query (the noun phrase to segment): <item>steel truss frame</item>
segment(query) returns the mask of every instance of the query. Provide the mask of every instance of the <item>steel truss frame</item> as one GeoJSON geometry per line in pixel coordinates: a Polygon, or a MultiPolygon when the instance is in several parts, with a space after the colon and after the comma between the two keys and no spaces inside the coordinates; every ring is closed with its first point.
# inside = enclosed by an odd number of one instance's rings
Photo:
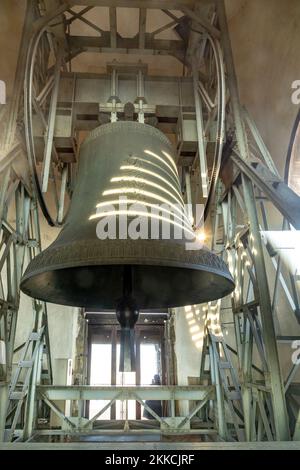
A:
{"type": "Polygon", "coordinates": [[[37,202],[26,184],[9,167],[0,174],[1,188],[0,234],[0,338],[2,345],[3,363],[0,370],[0,421],[1,439],[10,440],[13,436],[15,428],[23,423],[24,427],[24,434],[32,432],[27,427],[28,420],[34,412],[34,396],[36,383],[43,380],[47,383],[52,383],[52,376],[50,356],[50,347],[47,326],[47,310],[45,304],[36,300],[32,301],[33,315],[32,331],[27,342],[16,346],[15,341],[20,299],[20,292],[19,285],[25,265],[40,252],[40,235],[37,202]],[[16,217],[15,227],[10,221],[12,214],[16,217]],[[42,370],[41,363],[42,359],[45,363],[46,370],[42,370]],[[8,434],[5,429],[7,423],[11,423],[8,434]],[[13,366],[18,356],[17,367],[13,366]],[[37,371],[37,364],[41,365],[37,371]]]}
{"type": "Polygon", "coordinates": [[[163,386],[148,387],[142,386],[96,386],[37,386],[37,398],[45,402],[56,416],[60,419],[62,424],[61,429],[34,430],[30,440],[34,440],[43,435],[62,435],[67,436],[93,434],[111,434],[125,432],[131,434],[139,433],[148,434],[196,434],[216,437],[218,432],[211,422],[201,422],[193,420],[194,416],[203,408],[208,401],[214,399],[214,386],[205,387],[163,386]],[[126,417],[125,421],[98,421],[102,414],[115,404],[116,400],[125,401],[126,417]],[[135,400],[147,409],[152,417],[150,421],[136,421],[128,419],[128,400],[135,400]],[[170,417],[161,417],[148,405],[147,400],[162,400],[167,401],[170,409],[170,417]],[[58,400],[68,400],[76,402],[78,411],[77,416],[70,417],[65,415],[55,402],[58,400]],[[85,406],[85,402],[90,400],[97,400],[101,406],[101,401],[107,401],[92,418],[88,419],[82,415],[85,406]],[[194,403],[187,417],[175,416],[175,404],[176,400],[186,400],[194,403]]]}
{"type": "MultiPolygon", "coordinates": [[[[276,269],[276,278],[272,301],[266,267],[265,252],[260,232],[261,228],[257,206],[258,196],[262,222],[264,229],[268,229],[267,213],[265,207],[265,201],[261,198],[262,194],[281,211],[284,217],[289,216],[278,203],[276,188],[282,184],[291,195],[284,200],[288,212],[292,210],[294,197],[299,203],[300,199],[279,180],[279,176],[258,132],[251,120],[243,111],[240,105],[226,20],[224,6],[221,1],[218,5],[219,22],[222,28],[222,38],[227,70],[232,112],[235,127],[234,148],[229,153],[238,171],[226,192],[219,202],[222,210],[224,232],[223,237],[225,255],[230,263],[236,282],[236,287],[232,300],[232,306],[242,393],[246,440],[289,440],[291,431],[288,418],[284,386],[281,374],[274,323],[274,313],[278,291],[278,282],[282,282],[288,299],[293,298],[280,274],[280,262],[275,263],[276,269]],[[265,173],[252,175],[247,169],[253,159],[253,139],[261,161],[265,166],[265,173]],[[261,361],[262,375],[255,378],[252,368],[254,343],[261,361]],[[247,128],[252,136],[252,143],[247,134],[247,128]]],[[[216,217],[215,234],[217,233],[218,217],[216,217]]]]}
{"type": "MultiPolygon", "coordinates": [[[[276,337],[274,322],[276,318],[276,308],[279,291],[283,293],[290,308],[290,315],[294,314],[299,322],[299,304],[295,280],[282,272],[283,267],[279,256],[263,246],[260,231],[269,229],[270,223],[267,216],[266,203],[271,202],[276,206],[277,196],[273,198],[269,196],[272,186],[263,179],[251,181],[248,177],[244,162],[233,149],[232,160],[235,164],[236,172],[231,185],[219,197],[214,229],[214,249],[220,252],[228,262],[235,280],[236,286],[232,300],[233,323],[235,332],[236,350],[242,395],[246,440],[276,440],[289,438],[289,429],[293,432],[299,409],[290,422],[289,428],[284,396],[292,400],[289,387],[299,365],[292,366],[284,385],[280,376],[278,353],[276,349],[276,341],[281,341],[285,338],[276,337]],[[256,220],[257,231],[254,236],[251,223],[249,225],[249,195],[256,220]],[[275,281],[271,291],[267,277],[265,263],[274,271],[275,281]],[[258,264],[258,257],[264,263],[265,291],[260,290],[261,268],[258,264]],[[263,306],[268,307],[268,318],[263,318],[263,306]],[[278,399],[283,406],[280,411],[278,399]],[[248,184],[249,194],[244,184],[248,184]],[[253,366],[258,363],[260,367],[253,366]],[[265,184],[266,190],[262,190],[265,184]]],[[[286,221],[285,211],[281,215],[285,229],[289,231],[290,227],[286,221]]],[[[261,153],[261,160],[265,160],[265,168],[267,168],[267,154],[261,153]]],[[[286,339],[291,342],[299,337],[290,337],[286,339]]],[[[293,205],[285,204],[288,212],[293,205]]],[[[273,172],[273,178],[279,180],[277,175],[273,172]]],[[[257,145],[260,137],[255,135],[257,145]]],[[[298,198],[293,192],[292,198],[298,198]]]]}
{"type": "MultiPolygon", "coordinates": [[[[191,69],[198,144],[196,156],[186,155],[182,150],[182,142],[178,139],[178,162],[182,167],[183,188],[188,202],[206,201],[205,217],[212,216],[214,231],[213,248],[230,263],[237,286],[232,299],[233,322],[235,330],[236,350],[215,335],[208,322],[205,331],[200,379],[206,382],[204,397],[200,388],[192,398],[199,402],[187,417],[170,425],[173,431],[183,428],[197,414],[211,418],[221,439],[250,440],[289,440],[292,434],[299,439],[300,412],[291,398],[296,388],[291,382],[295,373],[292,368],[284,387],[279,361],[274,324],[275,309],[279,285],[283,290],[292,309],[299,316],[299,301],[294,280],[285,277],[280,259],[270,261],[275,267],[275,286],[271,297],[265,261],[268,254],[261,240],[261,225],[268,229],[264,196],[284,215],[284,229],[295,224],[295,207],[299,207],[297,198],[280,179],[272,160],[255,126],[240,104],[223,0],[216,1],[216,9],[206,10],[214,5],[214,1],[173,0],[167,1],[98,0],[66,1],[62,4],[54,0],[47,0],[43,6],[38,1],[29,0],[16,76],[15,91],[7,121],[3,158],[0,163],[3,170],[0,206],[3,252],[1,256],[0,267],[6,266],[9,281],[7,298],[1,301],[1,339],[5,338],[6,366],[1,372],[4,379],[1,389],[1,417],[2,435],[6,417],[19,299],[19,286],[26,250],[32,257],[40,248],[37,201],[51,226],[63,223],[66,190],[73,185],[71,165],[60,156],[56,148],[54,128],[57,115],[60,80],[62,72],[71,72],[72,59],[87,50],[129,52],[173,55],[191,69]],[[18,121],[24,123],[25,142],[33,183],[33,192],[21,181],[10,182],[10,167],[19,153],[24,141],[16,133],[18,121]],[[138,35],[131,39],[121,38],[117,31],[116,7],[141,8],[138,35]],[[32,115],[38,115],[45,130],[45,141],[41,177],[35,154],[32,115]],[[160,29],[147,34],[145,27],[147,8],[159,8],[172,20],[160,29]],[[110,31],[103,31],[84,16],[95,6],[109,6],[110,31]],[[188,19],[191,23],[191,32],[188,45],[183,40],[163,41],[156,38],[159,33],[175,26],[184,31],[188,19]],[[49,189],[50,174],[62,182],[57,197],[57,210],[54,217],[49,214],[44,195],[49,189]],[[70,26],[76,19],[83,22],[99,33],[99,38],[70,36],[70,26]],[[219,180],[227,158],[231,160],[236,170],[225,192],[219,180]],[[16,193],[16,228],[12,230],[6,219],[8,204],[16,193]],[[288,202],[282,207],[278,189],[288,196],[288,202]],[[46,65],[51,52],[56,64],[48,69],[46,65]],[[178,9],[185,15],[178,19],[169,9],[178,9]],[[208,351],[210,371],[205,371],[205,356],[208,351]],[[83,5],[80,13],[72,10],[73,5],[83,5]],[[22,106],[22,88],[24,84],[24,106],[22,106]],[[288,410],[296,414],[288,420],[288,410]],[[62,15],[68,11],[69,16],[66,21],[62,15]],[[239,374],[235,373],[236,362],[239,374]]],[[[45,304],[34,302],[35,319],[34,332],[40,334],[39,351],[24,359],[18,369],[32,363],[28,387],[15,408],[19,415],[14,420],[12,408],[9,419],[12,425],[6,434],[7,439],[31,440],[35,434],[56,433],[37,429],[37,403],[42,401],[63,420],[65,428],[58,432],[67,434],[89,428],[97,418],[85,422],[78,405],[79,414],[74,421],[58,409],[53,399],[74,399],[82,403],[88,396],[94,399],[104,399],[109,391],[89,388],[41,386],[41,356],[46,342],[49,351],[45,304]],[[24,420],[19,412],[26,408],[24,420]]],[[[188,390],[159,387],[158,398],[170,401],[171,418],[175,418],[175,399],[192,396],[188,390]]],[[[127,386],[118,391],[116,387],[110,391],[110,403],[117,399],[142,401],[148,390],[132,391],[127,386]]],[[[181,101],[179,120],[189,119],[188,112],[181,101]]],[[[149,410],[162,428],[170,426],[167,420],[157,417],[149,410]]],[[[111,113],[118,110],[117,96],[112,96],[111,113]]],[[[142,120],[144,101],[138,96],[142,120]]],[[[75,132],[72,128],[75,156],[76,152],[75,132]]],[[[50,367],[46,380],[51,383],[50,367]]],[[[125,429],[131,424],[126,420],[125,429]]]]}

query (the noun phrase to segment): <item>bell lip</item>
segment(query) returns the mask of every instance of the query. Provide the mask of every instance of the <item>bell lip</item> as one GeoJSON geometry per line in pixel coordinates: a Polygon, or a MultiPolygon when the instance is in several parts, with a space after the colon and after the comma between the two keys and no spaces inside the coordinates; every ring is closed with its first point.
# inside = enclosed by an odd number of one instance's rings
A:
{"type": "MultiPolygon", "coordinates": [[[[234,282],[230,279],[226,278],[229,287],[230,285],[230,290],[228,288],[225,294],[221,296],[212,296],[205,300],[194,301],[196,300],[192,299],[189,301],[167,304],[169,305],[164,304],[160,306],[155,305],[151,306],[152,305],[142,306],[139,308],[140,312],[147,311],[145,312],[150,312],[153,310],[165,309],[180,308],[184,307],[188,305],[200,305],[209,302],[219,300],[226,297],[232,293],[235,287],[234,282]]],[[[52,304],[67,306],[77,308],[81,308],[97,310],[104,310],[108,312],[114,312],[116,311],[115,307],[102,306],[97,303],[83,303],[75,301],[70,302],[61,300],[59,302],[53,297],[33,296],[25,290],[24,285],[21,289],[24,294],[28,296],[37,300],[52,304]]],[[[219,274],[217,276],[221,278],[224,277],[219,274]]]]}
{"type": "MultiPolygon", "coordinates": [[[[110,259],[110,263],[101,263],[98,261],[92,261],[88,262],[80,261],[65,264],[64,266],[58,264],[51,266],[51,269],[39,268],[41,269],[35,269],[33,274],[28,273],[31,264],[30,262],[21,280],[20,286],[21,288],[25,281],[32,278],[37,275],[55,271],[59,271],[64,269],[68,269],[84,267],[104,266],[117,265],[124,266],[128,265],[135,266],[141,266],[141,265],[150,267],[153,266],[181,268],[193,270],[210,272],[226,278],[235,286],[234,280],[228,269],[221,272],[218,268],[211,267],[206,264],[193,264],[186,262],[177,262],[173,260],[168,260],[168,264],[163,264],[158,260],[151,260],[151,263],[146,260],[133,259],[128,262],[121,263],[119,259],[110,259]]],[[[38,255],[39,257],[42,253],[38,255]]],[[[223,264],[227,267],[225,263],[223,264]]]]}
{"type": "MultiPolygon", "coordinates": [[[[219,299],[231,294],[235,288],[235,284],[230,272],[222,272],[214,268],[209,268],[205,265],[201,266],[199,265],[196,269],[190,265],[172,266],[168,265],[164,266],[157,264],[156,265],[152,264],[146,265],[150,267],[153,266],[164,268],[180,268],[184,270],[199,271],[210,273],[220,279],[220,283],[223,282],[223,288],[224,294],[220,296],[219,293],[215,296],[212,291],[210,297],[203,300],[199,299],[200,295],[198,297],[199,301],[195,299],[195,293],[191,293],[190,300],[186,300],[181,302],[174,300],[174,303],[162,303],[159,307],[153,300],[153,306],[149,305],[140,307],[141,310],[146,309],[148,310],[160,308],[178,308],[192,304],[199,304],[219,299]]],[[[24,274],[20,285],[22,292],[31,297],[33,297],[39,300],[51,303],[82,308],[90,308],[103,309],[111,311],[115,311],[115,308],[106,304],[100,305],[102,301],[92,302],[83,302],[75,300],[70,301],[60,298],[58,302],[54,293],[50,291],[50,295],[40,296],[34,294],[34,289],[30,288],[30,281],[41,274],[53,271],[61,271],[65,269],[75,269],[81,267],[108,266],[104,264],[90,263],[88,264],[84,264],[60,267],[59,269],[44,270],[42,269],[35,271],[33,275],[28,275],[24,274]]],[[[132,266],[141,266],[146,264],[139,261],[139,263],[132,263],[132,266]]],[[[122,266],[120,263],[114,263],[115,265],[122,266]]],[[[113,266],[112,262],[109,266],[113,266]]]]}
{"type": "MultiPolygon", "coordinates": [[[[160,242],[158,246],[156,240],[151,243],[147,240],[136,245],[136,249],[132,253],[132,243],[127,240],[117,240],[102,242],[97,247],[94,240],[87,240],[79,242],[53,247],[49,247],[30,262],[21,280],[21,290],[30,296],[38,298],[35,292],[39,280],[34,281],[38,276],[49,275],[48,282],[54,282],[55,271],[57,274],[57,283],[63,282],[63,278],[59,281],[60,272],[66,269],[66,275],[70,275],[68,270],[83,268],[94,268],[97,274],[97,268],[128,265],[145,267],[145,275],[158,277],[163,268],[170,284],[172,284],[172,268],[176,276],[178,268],[187,272],[186,290],[189,284],[188,278],[191,272],[198,273],[201,281],[201,272],[213,275],[220,279],[220,288],[216,290],[217,296],[210,296],[209,300],[223,297],[231,293],[235,287],[233,278],[225,262],[218,256],[205,248],[199,250],[187,251],[183,245],[172,245],[168,242],[160,242]],[[226,287],[222,287],[222,279],[226,287]],[[154,269],[151,275],[151,268],[154,269]],[[153,273],[157,269],[157,274],[153,273]],[[51,272],[53,281],[51,279],[51,272]]],[[[56,303],[51,286],[49,297],[43,292],[42,300],[60,304],[91,307],[98,305],[85,302],[68,301],[64,303],[59,300],[56,303]]],[[[178,306],[188,304],[185,300],[182,304],[177,301],[182,297],[178,292],[174,294],[174,304],[168,296],[168,303],[162,301],[159,306],[156,299],[152,300],[154,305],[149,308],[178,306]]],[[[193,299],[191,303],[199,303],[208,301],[201,298],[201,283],[198,290],[193,290],[187,298],[193,299]]],[[[106,297],[102,305],[103,309],[109,303],[106,297]]],[[[66,295],[70,298],[68,291],[66,295]]]]}

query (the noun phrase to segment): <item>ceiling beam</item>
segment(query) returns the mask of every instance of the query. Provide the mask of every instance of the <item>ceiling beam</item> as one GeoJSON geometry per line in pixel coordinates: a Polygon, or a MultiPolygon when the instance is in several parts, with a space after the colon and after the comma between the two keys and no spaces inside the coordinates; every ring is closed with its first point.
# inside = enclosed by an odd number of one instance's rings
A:
{"type": "MultiPolygon", "coordinates": [[[[197,2],[196,0],[76,0],[69,2],[73,5],[92,6],[122,7],[131,8],[168,9],[177,9],[179,10],[183,7],[193,8],[197,2]]],[[[207,4],[207,0],[203,1],[207,4]]]]}
{"type": "Polygon", "coordinates": [[[178,21],[176,20],[174,20],[155,30],[151,32],[151,34],[153,37],[169,29],[174,27],[174,26],[178,24],[178,21]]]}
{"type": "Polygon", "coordinates": [[[141,49],[145,49],[145,42],[146,24],[146,18],[147,10],[144,8],[140,8],[139,13],[139,48],[141,49]]]}
{"type": "Polygon", "coordinates": [[[116,48],[117,46],[117,22],[116,11],[116,7],[110,7],[109,10],[110,31],[110,44],[111,48],[116,48]]]}
{"type": "Polygon", "coordinates": [[[90,6],[83,9],[79,12],[78,13],[74,12],[70,9],[68,10],[73,16],[67,20],[67,24],[70,24],[81,17],[86,13],[95,7],[91,6],[90,6]]]}
{"type": "MultiPolygon", "coordinates": [[[[71,50],[75,49],[98,50],[104,48],[110,48],[110,32],[105,31],[101,37],[79,36],[67,36],[71,50]]],[[[166,54],[177,51],[185,51],[185,46],[183,41],[177,40],[153,39],[151,33],[145,33],[145,50],[149,49],[162,52],[166,54]]],[[[117,47],[112,49],[139,49],[139,42],[137,37],[127,38],[117,37],[117,47]]]]}
{"type": "Polygon", "coordinates": [[[107,31],[102,33],[102,37],[74,36],[67,36],[69,45],[71,51],[76,50],[80,50],[94,52],[115,52],[132,54],[137,53],[141,54],[142,50],[145,54],[170,55],[177,57],[179,61],[184,61],[185,49],[184,41],[176,40],[170,40],[154,39],[150,33],[145,33],[145,49],[139,49],[139,40],[138,36],[131,38],[123,38],[119,36],[117,38],[117,43],[115,48],[111,48],[111,41],[110,32],[107,31]]]}
{"type": "Polygon", "coordinates": [[[200,25],[203,29],[209,32],[212,36],[216,38],[220,38],[221,34],[219,29],[218,29],[214,26],[205,18],[197,12],[195,12],[186,7],[182,7],[181,10],[184,14],[200,25]]]}
{"type": "Polygon", "coordinates": [[[175,21],[177,21],[178,23],[179,18],[172,13],[165,9],[162,9],[163,14],[164,13],[175,21]]]}
{"type": "MultiPolygon", "coordinates": [[[[91,22],[87,19],[82,16],[84,13],[76,15],[78,14],[71,9],[70,9],[67,11],[74,15],[73,16],[70,20],[72,20],[72,21],[77,19],[77,20],[81,21],[89,26],[96,31],[101,34],[103,31],[103,30],[93,23],[91,22]],[[76,18],[73,17],[76,16],[76,18]]],[[[89,7],[89,9],[95,8],[93,7],[89,7]]],[[[84,10],[86,10],[85,8],[84,10]]]]}

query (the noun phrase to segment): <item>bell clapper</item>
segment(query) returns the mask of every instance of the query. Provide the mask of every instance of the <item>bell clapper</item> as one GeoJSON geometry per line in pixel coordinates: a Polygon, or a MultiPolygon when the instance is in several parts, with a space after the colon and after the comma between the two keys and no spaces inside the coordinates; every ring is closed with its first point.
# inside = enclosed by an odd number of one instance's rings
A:
{"type": "Polygon", "coordinates": [[[132,266],[125,265],[123,269],[123,297],[117,302],[116,311],[116,317],[121,326],[120,351],[120,359],[119,372],[133,372],[136,370],[135,335],[134,327],[139,317],[139,310],[135,300],[132,294],[132,266]]]}

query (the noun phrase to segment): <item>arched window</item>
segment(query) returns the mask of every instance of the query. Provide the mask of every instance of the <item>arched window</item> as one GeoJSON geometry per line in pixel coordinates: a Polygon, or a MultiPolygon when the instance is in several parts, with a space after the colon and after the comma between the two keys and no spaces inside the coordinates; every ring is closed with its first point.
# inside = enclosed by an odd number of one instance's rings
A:
{"type": "Polygon", "coordinates": [[[287,156],[285,168],[285,176],[284,174],[285,182],[300,196],[300,110],[299,110],[292,132],[289,146],[287,156]]]}

